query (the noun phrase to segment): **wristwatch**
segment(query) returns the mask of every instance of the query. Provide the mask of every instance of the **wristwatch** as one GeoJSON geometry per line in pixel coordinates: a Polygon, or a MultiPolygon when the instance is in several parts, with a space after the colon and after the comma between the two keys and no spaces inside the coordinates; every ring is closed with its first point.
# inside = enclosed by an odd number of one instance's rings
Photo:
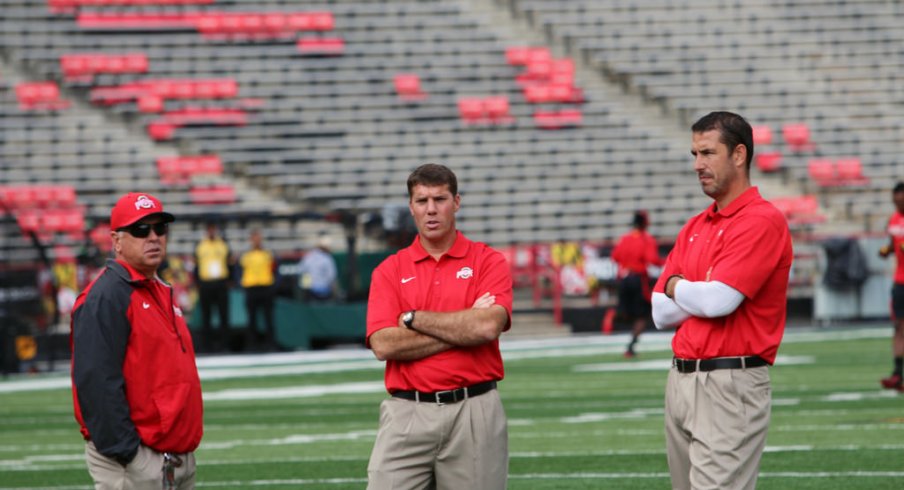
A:
{"type": "Polygon", "coordinates": [[[408,328],[413,330],[413,325],[415,310],[411,310],[403,314],[402,319],[403,324],[408,328]]]}

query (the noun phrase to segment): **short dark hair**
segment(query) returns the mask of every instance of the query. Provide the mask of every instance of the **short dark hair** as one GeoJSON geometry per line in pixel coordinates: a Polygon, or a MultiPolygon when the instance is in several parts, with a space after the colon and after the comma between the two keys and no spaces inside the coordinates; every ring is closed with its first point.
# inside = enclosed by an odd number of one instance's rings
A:
{"type": "Polygon", "coordinates": [[[409,198],[412,196],[413,188],[418,185],[435,186],[447,185],[453,196],[458,194],[457,176],[446,166],[432,163],[428,163],[420,166],[411,173],[407,181],[407,186],[409,198]]]}
{"type": "Polygon", "coordinates": [[[893,190],[893,194],[898,194],[896,193],[904,192],[904,182],[899,181],[894,187],[893,190]]]}
{"type": "Polygon", "coordinates": [[[737,114],[725,111],[714,111],[700,118],[692,127],[692,133],[701,133],[713,130],[719,131],[720,135],[720,141],[728,147],[729,152],[733,152],[737,145],[744,145],[747,151],[746,160],[747,169],[749,170],[752,160],[754,151],[752,128],[748,122],[741,116],[737,114]]]}
{"type": "Polygon", "coordinates": [[[640,229],[645,229],[648,225],[648,216],[647,211],[643,210],[638,210],[634,213],[632,222],[634,227],[640,229]]]}

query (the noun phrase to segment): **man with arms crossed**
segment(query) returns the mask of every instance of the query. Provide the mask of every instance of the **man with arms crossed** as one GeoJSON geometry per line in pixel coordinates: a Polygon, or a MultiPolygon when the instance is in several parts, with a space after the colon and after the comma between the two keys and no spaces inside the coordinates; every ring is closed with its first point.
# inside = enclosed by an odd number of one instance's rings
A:
{"type": "Polygon", "coordinates": [[[791,238],[784,216],[751,186],[749,174],[753,151],[752,128],[741,116],[727,112],[712,112],[692,126],[692,153],[695,157],[694,168],[704,193],[716,202],[686,223],[678,236],[654,290],[652,301],[654,323],[659,328],[677,328],[672,343],[675,358],[668,377],[665,400],[665,424],[668,459],[673,489],[754,489],[770,417],[771,391],[768,366],[773,364],[785,327],[788,278],[792,260],[791,238]]]}
{"type": "Polygon", "coordinates": [[[367,341],[378,359],[386,360],[385,381],[390,397],[381,403],[380,426],[368,467],[368,490],[405,489],[502,489],[506,487],[508,464],[507,421],[496,386],[504,373],[497,337],[510,326],[512,295],[511,269],[501,254],[482,243],[470,241],[456,229],[455,215],[461,203],[455,174],[443,165],[427,164],[416,169],[408,178],[409,207],[419,234],[410,246],[383,261],[373,273],[367,312],[367,341]]]}
{"type": "Polygon", "coordinates": [[[889,243],[880,249],[879,254],[883,259],[893,254],[897,261],[892,292],[892,309],[894,325],[894,332],[892,341],[893,357],[893,370],[890,376],[879,381],[884,388],[900,391],[904,391],[902,387],[902,368],[904,368],[904,182],[898,182],[893,190],[893,201],[897,211],[889,219],[887,230],[890,237],[889,243]]]}

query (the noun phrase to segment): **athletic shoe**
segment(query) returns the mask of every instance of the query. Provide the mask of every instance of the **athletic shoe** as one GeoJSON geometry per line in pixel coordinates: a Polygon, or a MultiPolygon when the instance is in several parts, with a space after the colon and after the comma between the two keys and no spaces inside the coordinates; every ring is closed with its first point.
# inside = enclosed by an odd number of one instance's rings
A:
{"type": "Polygon", "coordinates": [[[895,389],[899,391],[904,391],[904,380],[902,380],[902,376],[898,374],[894,374],[891,376],[880,380],[881,385],[886,389],[895,389]]]}
{"type": "Polygon", "coordinates": [[[626,350],[623,355],[623,357],[629,359],[634,358],[636,357],[636,353],[632,350],[626,350]]]}

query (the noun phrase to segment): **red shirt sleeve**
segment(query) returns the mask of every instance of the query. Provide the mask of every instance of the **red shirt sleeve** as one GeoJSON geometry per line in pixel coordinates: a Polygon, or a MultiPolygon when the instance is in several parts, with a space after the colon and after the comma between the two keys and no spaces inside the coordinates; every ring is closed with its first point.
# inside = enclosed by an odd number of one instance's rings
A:
{"type": "Polygon", "coordinates": [[[398,280],[396,272],[397,257],[393,256],[377,267],[372,274],[366,317],[366,336],[369,347],[369,338],[375,332],[384,328],[397,326],[399,316],[402,312],[401,303],[399,299],[398,280]]]}
{"type": "Polygon", "coordinates": [[[683,274],[679,265],[681,258],[684,254],[685,244],[687,241],[687,231],[690,224],[686,224],[682,229],[676,238],[675,243],[671,251],[665,259],[662,271],[653,288],[653,292],[661,293],[665,293],[665,284],[668,278],[676,274],[683,274]]]}
{"type": "Polygon", "coordinates": [[[513,292],[512,279],[509,265],[502,254],[496,251],[492,251],[483,265],[479,280],[477,296],[478,297],[487,292],[495,296],[495,304],[504,307],[507,313],[508,319],[503,331],[508,331],[511,327],[511,321],[513,298],[513,292]]]}

